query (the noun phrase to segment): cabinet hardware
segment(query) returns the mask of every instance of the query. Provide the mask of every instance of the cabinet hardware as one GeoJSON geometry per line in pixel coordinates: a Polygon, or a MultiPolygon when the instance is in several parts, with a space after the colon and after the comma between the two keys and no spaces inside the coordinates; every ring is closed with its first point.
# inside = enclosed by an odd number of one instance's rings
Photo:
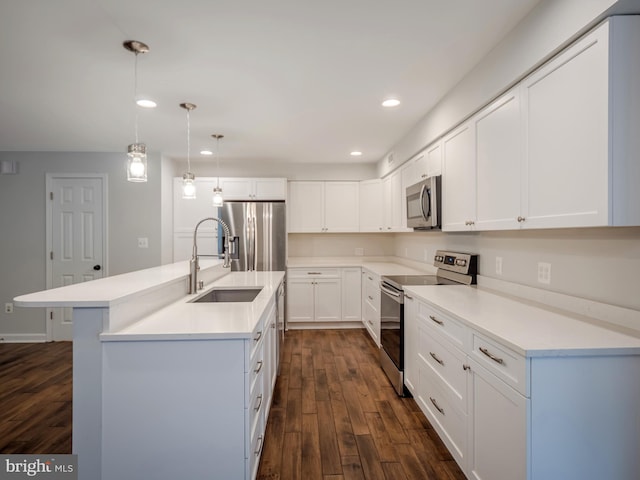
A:
{"type": "Polygon", "coordinates": [[[444,366],[444,362],[433,352],[430,352],[430,356],[438,363],[442,366],[444,366]]]}
{"type": "Polygon", "coordinates": [[[371,320],[367,320],[368,323],[372,326],[373,326],[373,322],[371,320]]]}
{"type": "Polygon", "coordinates": [[[411,300],[414,298],[412,297],[406,293],[404,293],[404,297],[405,299],[409,299],[411,300]]]}
{"type": "Polygon", "coordinates": [[[260,409],[263,401],[263,395],[261,394],[257,396],[257,398],[259,401],[256,407],[254,407],[254,409],[257,413],[260,409]]]}
{"type": "Polygon", "coordinates": [[[504,364],[504,360],[501,358],[497,357],[488,351],[488,349],[479,346],[479,350],[485,355],[494,361],[499,364],[504,364]]]}
{"type": "Polygon", "coordinates": [[[430,400],[436,409],[443,415],[444,415],[444,409],[443,409],[438,405],[436,401],[433,397],[429,397],[430,399],[430,400]]]}
{"type": "Polygon", "coordinates": [[[520,223],[525,221],[526,219],[525,217],[519,216],[518,215],[517,220],[520,223]]]}
{"type": "Polygon", "coordinates": [[[262,361],[258,361],[256,365],[258,366],[256,367],[258,368],[254,369],[254,373],[259,373],[263,365],[263,361],[261,360],[262,361]]]}
{"type": "Polygon", "coordinates": [[[370,276],[368,276],[368,279],[371,281],[373,281],[373,278],[370,276]]]}
{"type": "Polygon", "coordinates": [[[321,272],[307,272],[308,275],[320,275],[323,273],[321,272]]]}
{"type": "Polygon", "coordinates": [[[463,370],[468,371],[466,370],[471,370],[471,366],[466,364],[463,364],[463,370]]]}
{"type": "Polygon", "coordinates": [[[258,342],[260,339],[262,335],[262,331],[259,331],[257,335],[254,339],[255,342],[258,342]]]}
{"type": "Polygon", "coordinates": [[[258,437],[258,445],[257,450],[254,451],[255,456],[259,456],[261,452],[263,443],[263,437],[262,435],[258,437]]]}
{"type": "Polygon", "coordinates": [[[369,295],[369,297],[368,295],[369,300],[373,300],[373,297],[369,295]]]}
{"type": "Polygon", "coordinates": [[[434,322],[440,325],[444,325],[444,322],[438,319],[434,316],[433,315],[429,315],[429,318],[434,322]]]}

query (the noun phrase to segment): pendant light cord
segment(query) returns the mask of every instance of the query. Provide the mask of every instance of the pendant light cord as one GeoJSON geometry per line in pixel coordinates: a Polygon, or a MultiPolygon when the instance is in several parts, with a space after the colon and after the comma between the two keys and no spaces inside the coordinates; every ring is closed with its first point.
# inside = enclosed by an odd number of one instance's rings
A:
{"type": "Polygon", "coordinates": [[[191,172],[190,163],[190,109],[187,109],[187,155],[188,169],[187,167],[188,172],[191,172]]]}
{"type": "Polygon", "coordinates": [[[138,135],[138,109],[136,104],[137,90],[137,71],[138,53],[136,52],[134,56],[134,99],[133,106],[134,104],[135,132],[135,144],[139,144],[138,135]]]}
{"type": "Polygon", "coordinates": [[[216,141],[216,150],[217,170],[217,188],[219,188],[219,182],[220,178],[219,171],[219,162],[220,158],[219,147],[220,136],[217,136],[216,141]]]}

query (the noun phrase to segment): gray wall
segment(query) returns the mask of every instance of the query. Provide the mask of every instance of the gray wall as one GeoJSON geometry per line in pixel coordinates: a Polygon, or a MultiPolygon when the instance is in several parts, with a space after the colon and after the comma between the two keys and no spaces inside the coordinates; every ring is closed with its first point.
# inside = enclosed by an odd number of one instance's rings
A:
{"type": "Polygon", "coordinates": [[[125,153],[0,152],[0,160],[18,160],[20,172],[16,175],[0,175],[0,230],[1,234],[0,267],[0,335],[16,333],[27,334],[42,334],[46,331],[44,310],[33,308],[16,308],[13,314],[4,314],[4,304],[11,301],[16,296],[46,289],[46,234],[45,230],[46,210],[45,173],[99,173],[108,175],[108,261],[109,274],[113,275],[158,265],[161,260],[161,224],[160,199],[161,193],[160,156],[154,153],[149,156],[149,181],[143,185],[126,182],[125,153]],[[137,237],[149,237],[149,249],[137,249],[137,237]]]}

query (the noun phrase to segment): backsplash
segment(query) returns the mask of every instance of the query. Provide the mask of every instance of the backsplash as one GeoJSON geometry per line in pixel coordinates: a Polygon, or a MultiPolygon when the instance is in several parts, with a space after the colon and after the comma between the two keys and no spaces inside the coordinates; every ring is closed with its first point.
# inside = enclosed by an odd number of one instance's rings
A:
{"type": "Polygon", "coordinates": [[[359,255],[362,248],[361,256],[385,256],[394,255],[394,236],[390,234],[372,234],[358,233],[350,234],[330,233],[290,234],[288,236],[288,256],[293,257],[346,257],[359,255]]]}

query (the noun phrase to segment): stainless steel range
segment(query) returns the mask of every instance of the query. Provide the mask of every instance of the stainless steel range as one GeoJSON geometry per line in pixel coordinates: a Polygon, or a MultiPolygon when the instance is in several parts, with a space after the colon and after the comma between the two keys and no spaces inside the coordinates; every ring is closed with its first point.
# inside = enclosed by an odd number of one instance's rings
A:
{"type": "Polygon", "coordinates": [[[403,379],[404,357],[404,286],[415,285],[470,285],[476,283],[478,255],[459,253],[438,250],[434,257],[434,266],[439,267],[435,275],[410,275],[382,276],[381,281],[381,337],[380,360],[383,369],[399,395],[408,393],[405,388],[403,379]]]}

